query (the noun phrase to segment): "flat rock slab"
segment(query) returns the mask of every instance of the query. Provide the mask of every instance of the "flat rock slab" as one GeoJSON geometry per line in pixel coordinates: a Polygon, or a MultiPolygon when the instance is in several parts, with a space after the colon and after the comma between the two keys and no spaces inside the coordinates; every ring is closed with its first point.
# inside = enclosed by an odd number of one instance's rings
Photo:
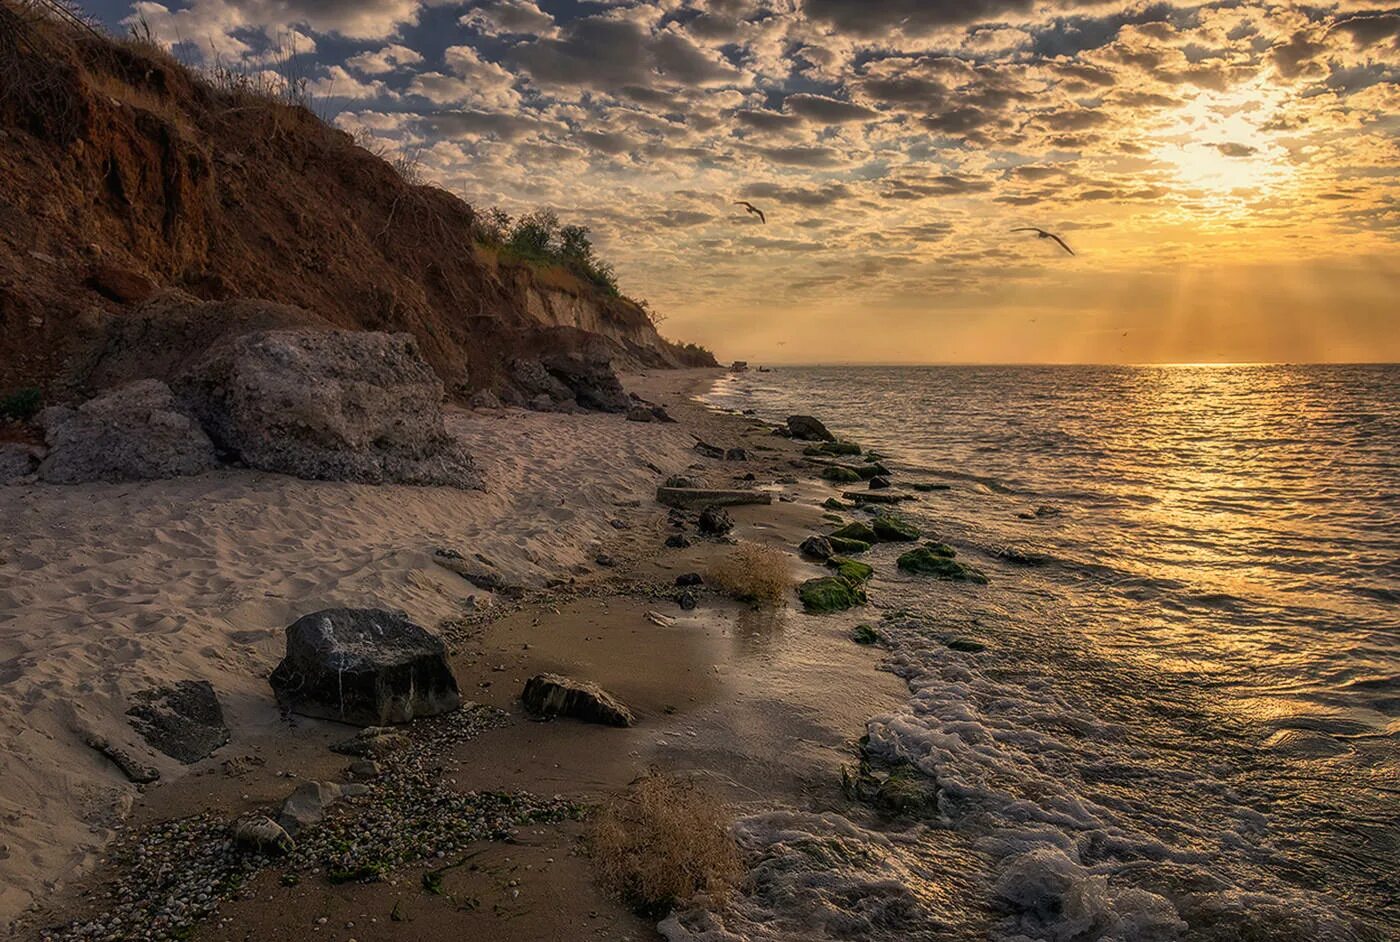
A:
{"type": "Polygon", "coordinates": [[[734,490],[699,488],[662,487],[658,487],[656,498],[658,502],[669,506],[685,508],[701,506],[724,506],[754,504],[768,505],[772,503],[772,495],[768,492],[752,490],[734,490]]]}
{"type": "Polygon", "coordinates": [[[859,503],[893,504],[916,499],[911,495],[900,493],[887,493],[883,491],[872,492],[868,491],[849,491],[842,494],[843,498],[859,503]]]}
{"type": "Polygon", "coordinates": [[[184,680],[176,683],[139,692],[132,697],[136,704],[126,711],[132,725],[150,745],[161,752],[186,764],[198,762],[229,741],[230,736],[217,695],[209,681],[184,680]]]}
{"type": "Polygon", "coordinates": [[[287,628],[287,654],[268,679],[280,702],[292,712],[364,726],[383,726],[456,710],[461,704],[459,689],[446,659],[444,642],[397,612],[375,609],[340,609],[323,610],[300,618],[287,628]]]}
{"type": "Polygon", "coordinates": [[[527,710],[540,717],[568,716],[591,722],[621,727],[632,726],[635,720],[631,711],[611,694],[594,684],[575,680],[561,675],[545,673],[529,678],[520,697],[527,710]]]}

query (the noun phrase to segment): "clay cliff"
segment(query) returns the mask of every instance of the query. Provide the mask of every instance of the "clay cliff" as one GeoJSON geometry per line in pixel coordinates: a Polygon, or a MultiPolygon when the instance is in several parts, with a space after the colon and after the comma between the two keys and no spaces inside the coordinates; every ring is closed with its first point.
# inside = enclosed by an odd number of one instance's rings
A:
{"type": "Polygon", "coordinates": [[[661,339],[644,308],[558,267],[514,259],[484,239],[474,208],[443,189],[409,183],[389,164],[307,110],[247,83],[198,75],[149,42],[108,37],[7,0],[0,0],[0,391],[39,386],[50,400],[83,397],[116,383],[163,374],[172,360],[197,356],[210,340],[244,328],[303,322],[347,329],[410,333],[449,394],[460,397],[484,388],[520,397],[516,361],[563,356],[610,358],[615,366],[714,365],[707,352],[661,339]],[[275,302],[298,310],[272,315],[244,299],[275,302]],[[228,313],[244,309],[249,325],[228,313]]]}

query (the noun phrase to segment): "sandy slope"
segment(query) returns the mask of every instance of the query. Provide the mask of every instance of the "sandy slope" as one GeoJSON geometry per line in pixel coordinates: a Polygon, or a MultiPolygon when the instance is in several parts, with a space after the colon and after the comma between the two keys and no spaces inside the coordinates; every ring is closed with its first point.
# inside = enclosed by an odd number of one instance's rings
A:
{"type": "MultiPolygon", "coordinates": [[[[219,694],[236,741],[278,721],[264,678],[282,654],[282,629],[301,614],[337,604],[400,607],[429,627],[460,610],[472,588],[430,561],[430,549],[441,544],[483,553],[511,580],[536,585],[590,561],[628,500],[650,499],[658,477],[648,463],[672,472],[692,461],[690,425],[641,424],[606,415],[559,416],[510,411],[453,414],[452,428],[468,442],[486,474],[488,492],[306,482],[278,475],[236,471],[144,484],[0,487],[0,808],[0,925],[99,850],[137,792],[109,762],[82,744],[78,729],[94,729],[172,778],[182,773],[180,764],[150,751],[123,720],[129,694],[152,684],[186,678],[210,679],[219,694]]],[[[662,400],[714,374],[698,371],[654,376],[637,388],[662,400]]]]}

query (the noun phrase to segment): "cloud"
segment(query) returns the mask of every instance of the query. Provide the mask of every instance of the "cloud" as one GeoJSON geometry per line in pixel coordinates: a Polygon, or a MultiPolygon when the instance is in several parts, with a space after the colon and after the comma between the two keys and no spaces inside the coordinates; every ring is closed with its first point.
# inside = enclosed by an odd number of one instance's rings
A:
{"type": "Polygon", "coordinates": [[[351,57],[345,63],[348,67],[363,74],[374,76],[386,74],[420,64],[425,58],[415,50],[399,44],[390,44],[374,51],[362,53],[351,57]]]}
{"type": "Polygon", "coordinates": [[[814,94],[800,93],[787,96],[784,103],[787,110],[794,114],[811,121],[826,124],[867,121],[875,120],[881,117],[881,113],[873,109],[849,102],[814,94]]]}
{"type": "Polygon", "coordinates": [[[460,17],[459,23],[490,36],[513,35],[553,35],[555,31],[555,21],[553,16],[542,10],[533,0],[487,0],[460,17]]]}

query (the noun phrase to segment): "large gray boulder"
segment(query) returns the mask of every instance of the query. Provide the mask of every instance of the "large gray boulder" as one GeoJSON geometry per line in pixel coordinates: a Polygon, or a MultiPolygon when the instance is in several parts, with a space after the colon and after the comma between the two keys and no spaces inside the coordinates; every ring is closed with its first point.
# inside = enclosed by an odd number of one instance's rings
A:
{"type": "Polygon", "coordinates": [[[447,662],[443,641],[407,619],[405,614],[381,609],[330,609],[303,616],[286,629],[286,655],[268,679],[279,701],[292,712],[364,726],[383,726],[456,710],[461,702],[457,683],[447,662]]]}
{"type": "Polygon", "coordinates": [[[51,406],[39,415],[49,450],[37,472],[45,482],[67,484],[97,481],[123,481],[166,478],[201,473],[217,466],[217,456],[210,438],[191,418],[180,411],[169,387],[159,380],[149,379],[126,384],[77,407],[51,406]]]}
{"type": "Polygon", "coordinates": [[[466,451],[447,434],[441,409],[444,388],[409,334],[309,329],[255,331],[218,344],[180,380],[178,387],[218,446],[252,467],[312,479],[480,487],[480,477],[466,451]]]}
{"type": "Polygon", "coordinates": [[[835,442],[835,437],[824,425],[821,421],[810,415],[791,415],[786,419],[787,429],[792,438],[808,441],[818,441],[835,442]]]}

